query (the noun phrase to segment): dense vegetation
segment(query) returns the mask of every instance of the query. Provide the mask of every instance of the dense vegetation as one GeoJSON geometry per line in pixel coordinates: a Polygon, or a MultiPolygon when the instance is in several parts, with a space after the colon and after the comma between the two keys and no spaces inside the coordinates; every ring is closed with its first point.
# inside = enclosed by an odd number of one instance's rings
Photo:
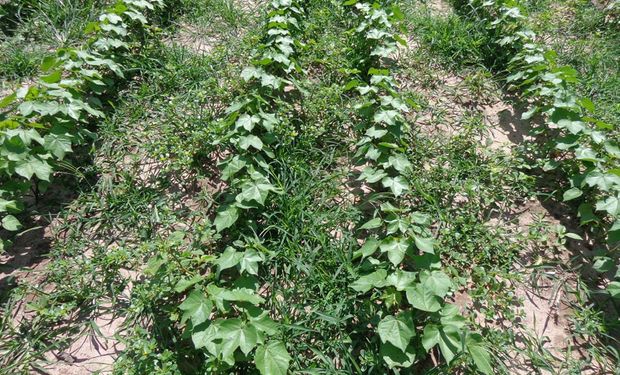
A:
{"type": "Polygon", "coordinates": [[[0,374],[47,373],[186,374],[220,373],[301,374],[411,373],[416,374],[619,373],[620,243],[620,3],[616,1],[538,0],[278,0],[252,3],[229,0],[125,0],[105,1],[15,0],[0,4],[0,236],[0,374]]]}

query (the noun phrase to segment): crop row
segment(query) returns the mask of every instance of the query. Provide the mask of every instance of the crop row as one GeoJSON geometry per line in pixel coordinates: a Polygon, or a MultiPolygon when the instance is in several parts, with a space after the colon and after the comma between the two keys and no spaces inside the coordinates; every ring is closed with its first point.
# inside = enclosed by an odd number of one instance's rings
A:
{"type": "MultiPolygon", "coordinates": [[[[119,0],[99,17],[98,21],[90,23],[85,32],[91,35],[86,44],[79,48],[63,48],[58,50],[55,56],[45,58],[41,66],[43,74],[32,85],[21,87],[0,101],[0,163],[0,211],[3,229],[10,232],[18,231],[23,226],[14,215],[25,210],[24,198],[30,189],[41,191],[47,188],[58,165],[73,148],[96,137],[87,128],[88,123],[104,117],[104,105],[102,101],[114,87],[114,77],[123,78],[123,69],[120,64],[127,53],[131,52],[133,42],[138,35],[137,30],[147,27],[147,12],[164,7],[164,0],[119,0]]],[[[8,245],[8,240],[1,240],[0,251],[8,245]]]]}
{"type": "Polygon", "coordinates": [[[260,212],[269,201],[270,195],[282,193],[272,182],[274,150],[279,145],[274,131],[288,121],[287,106],[283,104],[294,87],[289,75],[300,70],[295,58],[300,43],[295,38],[304,10],[302,1],[274,0],[268,15],[263,38],[252,64],[241,72],[241,77],[247,84],[247,92],[226,110],[226,117],[219,122],[223,134],[217,142],[228,157],[219,164],[222,180],[227,184],[213,223],[214,231],[221,239],[215,246],[220,247],[219,255],[209,260],[210,266],[205,277],[200,275],[183,283],[177,291],[183,292],[204,279],[208,281],[207,286],[196,285],[179,307],[183,312],[182,321],[191,335],[195,348],[205,350],[207,367],[215,371],[231,367],[240,362],[253,362],[261,374],[286,374],[291,358],[283,342],[270,337],[278,336],[279,325],[262,306],[269,291],[259,291],[243,285],[240,280],[259,276],[260,266],[270,252],[263,245],[259,234],[261,230],[260,212]]]}
{"type": "Polygon", "coordinates": [[[442,355],[448,363],[463,355],[472,359],[481,372],[492,373],[490,356],[481,336],[470,331],[457,306],[443,301],[454,288],[451,278],[441,270],[441,263],[434,251],[434,241],[430,226],[432,219],[424,213],[416,211],[410,205],[409,187],[411,165],[406,153],[410,146],[405,139],[409,126],[405,117],[410,108],[398,92],[395,80],[390,70],[390,59],[396,51],[398,43],[406,44],[394,32],[393,23],[399,21],[400,11],[388,2],[352,1],[344,2],[352,7],[358,22],[354,31],[357,41],[358,69],[361,77],[349,83],[348,88],[358,90],[360,101],[356,108],[359,119],[358,131],[360,138],[356,146],[357,163],[364,167],[358,179],[368,188],[363,204],[372,203],[372,212],[358,229],[365,234],[365,241],[355,255],[363,261],[362,268],[370,271],[354,282],[352,286],[363,298],[383,302],[375,305],[375,314],[381,318],[374,330],[381,342],[381,356],[390,368],[408,368],[420,362],[425,356],[419,356],[438,346],[442,355]]]}
{"type": "MultiPolygon", "coordinates": [[[[545,171],[560,169],[567,177],[570,188],[563,192],[563,202],[578,201],[578,214],[581,224],[592,229],[600,229],[607,243],[607,254],[596,259],[594,266],[599,272],[606,273],[616,268],[614,254],[620,243],[620,151],[618,140],[619,133],[615,125],[603,122],[594,117],[595,105],[589,98],[580,97],[577,93],[578,72],[569,66],[559,66],[556,61],[557,54],[537,41],[537,35],[527,27],[523,4],[516,0],[498,0],[492,1],[470,0],[460,2],[456,7],[469,13],[479,21],[483,21],[495,38],[496,45],[508,59],[506,67],[509,74],[506,79],[507,83],[521,92],[523,99],[529,103],[530,109],[521,116],[525,120],[537,118],[544,123],[538,134],[549,139],[545,148],[547,160],[543,167],[545,171]]],[[[620,282],[614,281],[606,289],[613,295],[620,295],[620,282]]],[[[620,272],[616,272],[616,278],[620,278],[620,272]]]]}

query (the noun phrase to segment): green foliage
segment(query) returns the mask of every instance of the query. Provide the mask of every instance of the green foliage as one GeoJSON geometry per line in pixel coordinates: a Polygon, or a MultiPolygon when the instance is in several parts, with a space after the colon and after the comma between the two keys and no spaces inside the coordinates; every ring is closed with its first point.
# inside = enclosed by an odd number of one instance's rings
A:
{"type": "Polygon", "coordinates": [[[228,189],[213,221],[216,231],[238,239],[232,242],[235,247],[227,246],[214,263],[217,267],[217,277],[222,284],[207,286],[207,297],[197,297],[193,292],[179,308],[185,311],[183,320],[190,319],[192,324],[187,328],[191,335],[196,349],[205,348],[208,352],[208,362],[214,368],[234,366],[237,361],[237,348],[247,359],[253,351],[253,362],[262,374],[286,374],[291,359],[283,343],[279,341],[265,341],[265,335],[276,335],[275,323],[258,306],[266,301],[253,289],[233,289],[234,282],[221,273],[226,270],[238,266],[241,278],[259,273],[259,263],[263,261],[266,249],[255,233],[256,227],[252,216],[259,209],[265,206],[272,195],[281,192],[271,181],[273,171],[271,166],[277,145],[274,130],[284,122],[277,106],[285,96],[285,86],[294,84],[289,78],[290,74],[301,69],[295,60],[296,50],[300,44],[295,38],[303,12],[302,3],[280,0],[273,2],[266,22],[263,42],[258,46],[253,64],[241,71],[241,77],[248,85],[247,93],[237,99],[226,111],[226,116],[222,121],[225,131],[216,143],[225,145],[229,153],[228,158],[220,163],[222,179],[228,183],[228,189]],[[213,305],[218,306],[220,319],[203,324],[206,319],[203,309],[213,305]],[[228,304],[233,301],[252,304],[253,308],[245,309],[242,304],[233,308],[228,304]],[[245,319],[238,319],[238,311],[245,311],[245,319]],[[246,248],[242,253],[235,248],[246,248]],[[200,319],[195,321],[196,313],[200,319]]]}
{"type": "Polygon", "coordinates": [[[577,72],[572,67],[557,65],[557,53],[536,42],[536,34],[524,23],[523,6],[519,1],[505,1],[483,2],[475,0],[468,3],[477,16],[485,19],[496,38],[497,46],[505,51],[510,58],[507,67],[510,74],[505,81],[518,90],[531,104],[531,109],[523,115],[523,119],[530,119],[536,116],[543,117],[545,127],[540,130],[550,139],[545,150],[550,158],[542,168],[547,171],[559,168],[566,174],[570,187],[564,195],[564,201],[578,200],[581,223],[600,228],[606,237],[609,251],[613,252],[620,244],[615,233],[620,219],[617,202],[620,198],[620,173],[617,168],[619,155],[618,133],[613,124],[608,124],[593,117],[595,107],[591,99],[580,97],[576,94],[577,72]]]}
{"type": "MultiPolygon", "coordinates": [[[[408,148],[405,135],[409,130],[405,117],[411,103],[399,95],[387,61],[397,50],[397,43],[405,43],[392,31],[394,22],[399,22],[401,14],[397,7],[384,3],[348,1],[346,5],[354,5],[358,22],[353,31],[357,38],[355,49],[359,60],[357,70],[363,75],[346,86],[350,89],[355,89],[361,96],[356,108],[360,121],[357,127],[360,138],[356,144],[356,156],[358,164],[366,166],[358,178],[372,190],[367,196],[376,208],[370,220],[366,219],[358,228],[365,242],[357,254],[362,255],[365,268],[373,271],[359,277],[350,287],[361,293],[383,291],[380,316],[384,316],[377,326],[376,331],[382,343],[381,356],[388,368],[411,367],[423,358],[414,354],[427,352],[438,344],[443,357],[448,364],[457,356],[464,353],[465,338],[470,332],[455,306],[444,303],[443,299],[453,287],[450,277],[437,269],[438,262],[425,264],[419,260],[425,257],[436,258],[433,236],[428,227],[430,220],[422,213],[413,211],[400,200],[411,191],[410,180],[412,166],[405,153],[408,148]],[[380,256],[375,256],[376,250],[380,250],[380,256]]],[[[488,353],[482,348],[477,355],[488,358],[488,353]]],[[[477,359],[476,364],[481,363],[485,372],[489,366],[477,359]]]]}
{"type": "MultiPolygon", "coordinates": [[[[136,28],[147,27],[147,22],[144,13],[164,5],[162,1],[129,1],[119,2],[100,16],[98,21],[89,24],[86,31],[92,35],[87,44],[80,48],[63,48],[58,50],[56,56],[45,57],[40,67],[44,74],[35,84],[18,89],[1,100],[0,107],[5,111],[0,118],[0,180],[4,182],[0,194],[0,213],[7,215],[7,206],[22,207],[20,201],[31,185],[49,182],[54,169],[72,149],[72,145],[82,144],[95,137],[85,126],[90,120],[104,118],[101,99],[113,83],[108,77],[111,72],[118,77],[123,78],[120,59],[129,49],[129,33],[136,28]]],[[[4,229],[15,231],[20,226],[10,225],[4,229]]]]}

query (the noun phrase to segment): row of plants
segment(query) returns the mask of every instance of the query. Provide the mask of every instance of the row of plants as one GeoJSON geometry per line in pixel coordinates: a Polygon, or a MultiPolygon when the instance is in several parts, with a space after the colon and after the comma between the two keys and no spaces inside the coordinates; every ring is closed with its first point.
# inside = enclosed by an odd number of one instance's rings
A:
{"type": "Polygon", "coordinates": [[[460,315],[458,306],[445,302],[455,287],[449,276],[442,271],[441,262],[434,250],[434,239],[431,227],[433,220],[429,214],[415,210],[416,197],[410,195],[411,165],[406,151],[415,146],[407,143],[408,126],[405,116],[411,104],[398,93],[396,81],[390,69],[391,59],[397,51],[398,43],[406,44],[395,32],[395,24],[401,20],[401,13],[394,3],[387,1],[380,2],[350,0],[343,3],[352,8],[352,14],[357,20],[353,33],[357,44],[354,48],[357,59],[358,78],[348,84],[347,89],[359,92],[359,103],[355,106],[359,124],[355,127],[360,139],[356,145],[356,163],[363,168],[358,178],[364,192],[359,209],[365,213],[365,219],[357,229],[364,240],[361,247],[354,255],[361,263],[360,269],[364,272],[351,286],[368,305],[372,318],[369,324],[380,343],[380,355],[390,369],[424,366],[429,353],[437,346],[447,364],[474,362],[479,371],[488,374],[493,373],[490,355],[480,335],[471,331],[466,319],[460,315]]]}
{"type": "Polygon", "coordinates": [[[225,158],[218,165],[222,182],[226,187],[220,195],[221,202],[213,220],[214,247],[216,255],[209,255],[204,259],[205,267],[192,276],[181,280],[175,290],[180,293],[190,290],[179,308],[182,312],[181,321],[186,333],[191,336],[194,347],[204,353],[206,370],[222,371],[234,367],[253,365],[263,374],[286,374],[291,358],[283,341],[279,339],[280,326],[264,305],[270,294],[269,287],[260,282],[261,265],[274,252],[263,245],[262,232],[266,224],[262,214],[274,194],[282,194],[282,190],[273,182],[275,149],[281,145],[276,136],[277,130],[286,126],[293,116],[291,107],[288,102],[296,90],[291,75],[302,70],[296,60],[297,49],[302,45],[296,38],[304,12],[304,1],[274,0],[268,13],[264,33],[251,65],[241,71],[241,77],[246,83],[246,90],[226,111],[226,117],[214,124],[222,135],[216,142],[225,158]]]}
{"type": "MultiPolygon", "coordinates": [[[[63,48],[58,50],[55,56],[46,57],[41,64],[42,75],[32,84],[20,87],[0,101],[0,182],[0,211],[2,227],[6,234],[18,231],[23,227],[16,215],[26,210],[28,192],[37,193],[47,190],[55,171],[61,170],[64,159],[75,147],[95,139],[95,134],[88,129],[90,124],[104,117],[105,101],[113,93],[117,80],[124,78],[122,62],[139,44],[149,26],[147,20],[150,12],[164,8],[164,0],[119,0],[107,10],[96,21],[89,23],[85,31],[90,37],[84,45],[78,48],[63,48]]],[[[7,237],[0,241],[0,252],[11,244],[7,237]]]]}
{"type": "Polygon", "coordinates": [[[592,266],[595,270],[616,280],[608,283],[605,290],[614,298],[620,297],[620,272],[617,265],[618,251],[620,243],[620,170],[617,165],[620,157],[619,133],[615,125],[603,122],[594,117],[595,106],[589,98],[581,97],[577,94],[578,72],[569,66],[561,66],[556,62],[557,52],[548,49],[538,40],[537,35],[527,27],[524,4],[519,0],[469,1],[460,0],[455,2],[457,9],[484,23],[493,36],[497,48],[505,58],[506,82],[520,93],[522,99],[528,103],[530,109],[521,116],[525,120],[540,120],[543,126],[535,126],[537,138],[547,140],[542,147],[542,156],[538,165],[545,172],[554,171],[567,178],[567,187],[563,193],[562,200],[576,206],[581,225],[585,227],[595,242],[602,239],[592,266]]]}

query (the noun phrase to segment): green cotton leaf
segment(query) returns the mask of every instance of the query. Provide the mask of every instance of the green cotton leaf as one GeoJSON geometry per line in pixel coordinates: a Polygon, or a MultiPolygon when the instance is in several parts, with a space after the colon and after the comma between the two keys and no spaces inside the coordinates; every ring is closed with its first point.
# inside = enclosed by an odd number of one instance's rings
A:
{"type": "Polygon", "coordinates": [[[246,325],[243,330],[239,334],[239,349],[247,356],[256,346],[259,340],[259,336],[256,327],[253,325],[246,325]]]}
{"type": "Polygon", "coordinates": [[[412,286],[413,283],[415,282],[416,274],[415,272],[410,272],[401,270],[397,270],[388,276],[387,275],[386,281],[387,285],[393,286],[399,291],[403,291],[412,286]]]}
{"type": "Polygon", "coordinates": [[[398,232],[405,233],[410,226],[409,222],[406,218],[393,214],[389,214],[386,220],[387,224],[388,222],[387,234],[393,234],[398,232]]]}
{"type": "Polygon", "coordinates": [[[379,110],[374,116],[373,121],[376,123],[383,123],[389,125],[394,125],[399,114],[399,112],[395,110],[379,110]]]}
{"type": "Polygon", "coordinates": [[[240,333],[243,329],[243,322],[237,318],[232,318],[228,319],[219,319],[211,324],[216,327],[214,338],[217,342],[215,345],[215,350],[218,356],[221,355],[223,361],[232,366],[235,362],[234,353],[240,344],[240,333]]]}
{"type": "Polygon", "coordinates": [[[270,341],[270,342],[257,348],[254,359],[257,368],[262,375],[287,375],[289,364],[292,359],[286,349],[285,345],[280,341],[270,341]]]}
{"type": "Polygon", "coordinates": [[[614,185],[620,185],[620,176],[613,174],[608,173],[606,174],[599,172],[590,172],[586,177],[584,181],[588,186],[592,187],[597,186],[604,191],[610,191],[614,185]]]}
{"type": "Polygon", "coordinates": [[[0,212],[18,213],[22,211],[23,205],[23,204],[15,200],[7,200],[0,198],[0,212]]]}
{"type": "Polygon", "coordinates": [[[365,258],[375,253],[379,246],[380,242],[375,238],[371,237],[372,238],[368,238],[362,247],[354,253],[354,257],[356,258],[360,256],[364,257],[365,258]]]}
{"type": "Polygon", "coordinates": [[[258,267],[259,267],[258,263],[264,261],[264,257],[259,253],[252,249],[249,249],[244,252],[242,257],[240,261],[240,269],[241,273],[246,272],[253,275],[258,275],[258,267]]]}
{"type": "Polygon", "coordinates": [[[282,84],[283,84],[283,80],[280,78],[270,74],[265,73],[261,75],[261,85],[264,87],[269,87],[275,90],[279,89],[282,84]]]}
{"type": "Polygon", "coordinates": [[[41,70],[45,72],[49,71],[52,68],[58,65],[59,61],[56,56],[48,56],[44,57],[40,66],[41,70]]]}
{"type": "Polygon", "coordinates": [[[439,347],[442,355],[446,360],[449,365],[458,353],[462,351],[461,335],[457,327],[451,326],[442,326],[439,330],[439,347]]]}
{"type": "MultiPolygon", "coordinates": [[[[216,338],[222,340],[220,349],[223,357],[226,360],[231,359],[234,365],[234,352],[238,347],[247,356],[256,346],[258,339],[258,335],[255,327],[246,325],[239,319],[233,318],[218,321],[218,328],[216,334],[216,338]]],[[[229,360],[226,362],[230,364],[229,360]]]]}
{"type": "Polygon", "coordinates": [[[407,182],[404,177],[400,176],[395,177],[386,177],[381,180],[382,184],[385,188],[389,188],[396,197],[400,196],[404,191],[408,190],[409,187],[407,182]]]}
{"type": "Polygon", "coordinates": [[[217,346],[214,342],[217,338],[216,336],[218,328],[217,324],[211,324],[205,323],[198,326],[193,327],[192,334],[192,341],[196,349],[206,348],[211,354],[216,355],[218,352],[217,346]]]}
{"type": "Polygon", "coordinates": [[[44,148],[55,156],[60,160],[64,159],[65,155],[73,151],[71,141],[67,136],[51,134],[47,134],[44,138],[44,148]]]}
{"type": "Polygon", "coordinates": [[[380,169],[376,170],[370,166],[366,167],[365,167],[358,180],[364,180],[369,183],[375,183],[387,176],[387,174],[384,170],[380,169]]]}
{"type": "Polygon", "coordinates": [[[367,136],[371,138],[378,139],[379,139],[388,133],[388,130],[379,128],[375,126],[369,128],[368,129],[365,134],[367,136]]]}
{"type": "Polygon", "coordinates": [[[431,289],[424,286],[419,284],[415,287],[407,288],[406,293],[407,299],[412,306],[417,309],[422,311],[431,312],[435,312],[441,310],[441,299],[435,295],[431,289]]]}
{"type": "Polygon", "coordinates": [[[411,244],[410,240],[402,238],[388,238],[383,240],[380,246],[381,252],[388,252],[388,258],[394,266],[398,266],[403,260],[405,256],[407,250],[411,244]]]}
{"type": "Polygon", "coordinates": [[[380,338],[383,343],[390,343],[404,352],[405,352],[411,340],[415,335],[415,328],[411,316],[407,316],[406,314],[402,314],[396,318],[396,317],[389,315],[382,319],[377,326],[377,332],[380,338]]]}
{"type": "Polygon", "coordinates": [[[607,242],[612,245],[616,243],[616,242],[620,242],[620,220],[616,220],[609,230],[608,233],[608,237],[607,242]]]}
{"type": "Polygon", "coordinates": [[[390,107],[390,106],[397,110],[404,112],[408,112],[410,110],[409,109],[405,103],[398,97],[396,97],[385,95],[381,96],[380,95],[381,101],[381,105],[384,107],[390,107]]]}
{"type": "Polygon", "coordinates": [[[399,172],[404,172],[412,166],[408,159],[407,159],[405,155],[401,154],[395,154],[397,155],[390,156],[388,160],[388,164],[399,172]]]}
{"type": "Polygon", "coordinates": [[[579,137],[575,135],[567,135],[569,136],[561,137],[556,139],[556,145],[555,147],[560,150],[568,150],[572,148],[578,144],[579,137]]]}
{"type": "Polygon", "coordinates": [[[263,332],[268,335],[275,335],[278,331],[278,325],[275,321],[270,318],[267,311],[265,311],[257,317],[250,318],[249,324],[255,326],[258,332],[263,332]]]}
{"type": "MultiPolygon", "coordinates": [[[[534,106],[522,114],[521,119],[524,120],[528,120],[532,118],[538,111],[540,109],[536,106],[534,106]]],[[[509,83],[510,81],[510,77],[508,77],[509,83]]]]}
{"type": "Polygon", "coordinates": [[[596,203],[596,211],[605,211],[611,215],[616,216],[620,215],[620,198],[617,196],[611,196],[603,200],[601,200],[596,203]]]}
{"type": "Polygon", "coordinates": [[[600,273],[604,273],[608,272],[614,268],[615,267],[615,263],[612,258],[606,257],[597,257],[596,259],[595,257],[595,261],[593,264],[593,269],[598,272],[600,273]]]}
{"type": "Polygon", "coordinates": [[[264,205],[270,191],[276,191],[276,188],[272,185],[268,183],[250,182],[242,186],[242,192],[237,195],[235,199],[239,203],[255,201],[261,205],[264,205]]]}
{"type": "Polygon", "coordinates": [[[421,225],[428,225],[430,222],[430,216],[426,214],[419,212],[414,212],[409,215],[412,222],[421,225]]]}
{"type": "Polygon", "coordinates": [[[439,325],[432,324],[427,324],[424,328],[422,336],[422,344],[424,348],[427,352],[439,343],[440,339],[439,325]]]}
{"type": "Polygon", "coordinates": [[[191,320],[193,326],[197,326],[208,320],[213,308],[213,304],[200,290],[193,290],[179,307],[182,312],[183,310],[182,321],[191,320]]]}
{"type": "Polygon", "coordinates": [[[370,220],[364,224],[358,229],[362,230],[366,230],[380,228],[383,223],[382,219],[378,217],[370,220]]]}
{"type": "Polygon", "coordinates": [[[583,192],[578,188],[575,187],[568,190],[563,194],[563,200],[564,202],[572,200],[582,196],[583,192]]]}
{"type": "Polygon", "coordinates": [[[375,147],[371,145],[368,149],[365,155],[365,158],[369,160],[372,160],[376,161],[381,155],[382,154],[380,150],[375,147]]]}
{"type": "Polygon", "coordinates": [[[31,180],[34,174],[41,180],[50,182],[50,176],[52,172],[52,167],[46,162],[48,161],[38,159],[32,156],[31,155],[28,159],[18,162],[15,167],[15,172],[19,175],[25,178],[31,180]]]}
{"type": "Polygon", "coordinates": [[[260,116],[262,119],[262,125],[266,130],[270,132],[274,130],[275,126],[279,124],[279,121],[275,114],[269,113],[261,113],[260,116]]]}
{"type": "Polygon", "coordinates": [[[434,254],[434,245],[435,239],[431,237],[427,238],[416,236],[414,236],[414,239],[416,247],[423,252],[431,254],[434,254]]]}
{"type": "Polygon", "coordinates": [[[21,229],[22,225],[16,217],[12,215],[6,215],[2,220],[2,226],[5,230],[13,232],[21,229]]]}
{"type": "Polygon", "coordinates": [[[243,128],[248,131],[252,131],[253,130],[255,125],[260,122],[260,117],[256,115],[251,116],[247,114],[242,114],[237,120],[235,124],[235,129],[243,128]]]}
{"type": "Polygon", "coordinates": [[[50,84],[59,83],[62,77],[62,72],[60,71],[55,71],[48,75],[44,76],[43,75],[40,79],[44,82],[50,84]]]}
{"type": "Polygon", "coordinates": [[[251,147],[252,147],[259,151],[263,149],[263,143],[261,139],[257,136],[252,134],[248,134],[250,135],[240,137],[238,141],[238,145],[241,149],[246,150],[248,150],[250,146],[251,147]]]}
{"type": "Polygon", "coordinates": [[[422,272],[420,275],[420,280],[423,288],[430,290],[437,296],[441,298],[445,297],[445,296],[452,287],[452,283],[448,275],[441,271],[434,271],[430,272],[422,272]]]}
{"type": "Polygon", "coordinates": [[[224,206],[219,209],[214,222],[216,229],[218,233],[225,229],[231,227],[237,220],[239,216],[239,210],[236,206],[228,205],[229,206],[224,206]]]}
{"type": "Polygon", "coordinates": [[[390,369],[397,368],[409,368],[415,363],[416,359],[416,351],[413,346],[409,346],[405,352],[401,351],[401,350],[390,343],[383,343],[380,349],[380,353],[379,353],[381,357],[390,369]]]}
{"type": "Polygon", "coordinates": [[[598,217],[594,214],[592,205],[586,203],[582,203],[578,208],[578,215],[580,218],[580,222],[582,225],[585,224],[598,221],[598,217]]]}
{"type": "Polygon", "coordinates": [[[620,146],[619,148],[617,144],[614,144],[610,142],[605,142],[604,145],[605,150],[612,156],[616,158],[620,158],[620,146]]]}
{"type": "Polygon", "coordinates": [[[264,74],[264,70],[251,66],[247,67],[242,70],[241,75],[242,79],[247,82],[254,78],[259,78],[264,74]]]}
{"type": "Polygon", "coordinates": [[[580,147],[575,151],[575,155],[576,159],[584,161],[596,162],[600,160],[598,157],[596,152],[590,148],[583,147],[580,147]]]}
{"type": "Polygon", "coordinates": [[[237,252],[232,246],[228,246],[225,250],[213,263],[218,266],[218,273],[224,270],[237,266],[243,257],[243,253],[237,252]]]}
{"type": "Polygon", "coordinates": [[[384,269],[380,269],[370,274],[363,276],[358,279],[349,286],[356,291],[366,293],[374,287],[379,288],[384,286],[387,273],[384,269]]]}
{"type": "Polygon", "coordinates": [[[389,56],[397,51],[397,49],[395,45],[389,45],[385,46],[379,46],[374,49],[371,52],[371,56],[379,56],[381,57],[388,58],[389,56]]]}
{"type": "Polygon", "coordinates": [[[613,299],[620,300],[620,282],[616,281],[614,281],[609,284],[605,290],[608,292],[613,299]]]}
{"type": "Polygon", "coordinates": [[[578,134],[585,130],[586,129],[586,125],[584,122],[580,121],[575,121],[566,119],[562,119],[557,122],[558,127],[565,128],[572,134],[578,134]]]}
{"type": "Polygon", "coordinates": [[[494,369],[493,369],[490,355],[488,350],[482,343],[482,336],[478,334],[468,334],[466,341],[466,347],[474,362],[474,363],[479,371],[486,375],[491,375],[495,373],[494,369]]]}
{"type": "Polygon", "coordinates": [[[185,291],[197,283],[203,280],[203,276],[199,275],[196,275],[189,279],[183,278],[179,280],[176,284],[173,290],[177,293],[181,293],[185,291]]]}
{"type": "Polygon", "coordinates": [[[233,157],[233,158],[226,162],[226,166],[222,171],[222,180],[227,181],[231,179],[235,174],[241,170],[247,165],[246,161],[240,158],[241,157],[237,155],[233,157]]]}
{"type": "Polygon", "coordinates": [[[256,306],[264,302],[264,298],[263,298],[256,294],[253,290],[245,288],[239,288],[232,290],[221,290],[218,296],[221,300],[227,301],[242,302],[248,302],[256,306]]]}

